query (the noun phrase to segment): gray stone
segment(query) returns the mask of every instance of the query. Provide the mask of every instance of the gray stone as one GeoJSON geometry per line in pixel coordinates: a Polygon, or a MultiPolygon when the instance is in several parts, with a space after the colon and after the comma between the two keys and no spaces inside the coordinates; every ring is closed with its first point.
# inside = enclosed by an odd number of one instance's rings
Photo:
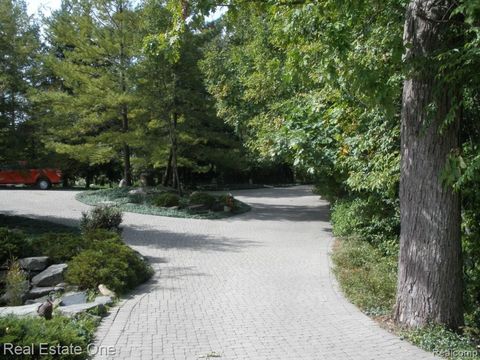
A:
{"type": "Polygon", "coordinates": [[[70,286],[69,288],[67,284],[62,282],[56,285],[55,284],[54,290],[57,291],[63,291],[68,288],[71,291],[77,291],[78,289],[78,287],[76,286],[70,286]]]}
{"type": "Polygon", "coordinates": [[[100,309],[100,310],[104,309],[106,305],[112,304],[112,299],[107,296],[98,296],[93,302],[80,304],[76,304],[65,306],[60,306],[56,309],[63,315],[68,316],[73,316],[79,313],[82,313],[89,310],[96,309],[100,309]]]}
{"type": "Polygon", "coordinates": [[[129,195],[145,195],[148,193],[142,188],[135,188],[137,189],[133,189],[128,192],[129,195]]]}
{"type": "Polygon", "coordinates": [[[52,286],[59,283],[63,281],[63,275],[68,266],[67,264],[56,264],[50,266],[46,269],[37,275],[32,278],[32,284],[35,286],[52,286]]]}
{"type": "Polygon", "coordinates": [[[55,287],[35,287],[29,290],[25,297],[28,299],[34,299],[50,294],[50,293],[55,291],[55,287]]]}
{"type": "Polygon", "coordinates": [[[85,292],[71,292],[73,293],[68,293],[62,296],[60,304],[60,306],[68,306],[72,305],[83,304],[87,302],[87,293],[85,292]]]}
{"type": "Polygon", "coordinates": [[[50,296],[48,295],[34,299],[30,299],[25,301],[25,305],[33,304],[37,304],[39,305],[45,302],[50,299],[50,296]]]}
{"type": "Polygon", "coordinates": [[[23,316],[32,315],[37,316],[37,308],[38,308],[40,304],[36,303],[37,304],[32,304],[28,305],[18,306],[0,307],[0,316],[15,315],[19,316],[23,316]]]}
{"type": "Polygon", "coordinates": [[[97,296],[94,301],[96,303],[102,305],[111,305],[113,302],[112,298],[109,296],[97,296]]]}
{"type": "Polygon", "coordinates": [[[188,208],[189,210],[194,211],[203,211],[208,210],[208,206],[207,206],[203,204],[197,204],[193,205],[189,205],[188,208]]]}
{"type": "Polygon", "coordinates": [[[45,269],[47,267],[49,258],[45,256],[40,256],[42,257],[31,257],[19,259],[20,266],[24,269],[30,271],[41,271],[45,269]]]}
{"type": "Polygon", "coordinates": [[[96,302],[92,302],[90,303],[78,304],[66,306],[61,306],[56,309],[63,315],[66,316],[74,316],[77,314],[81,313],[97,308],[102,307],[103,305],[95,303],[96,302]]]}

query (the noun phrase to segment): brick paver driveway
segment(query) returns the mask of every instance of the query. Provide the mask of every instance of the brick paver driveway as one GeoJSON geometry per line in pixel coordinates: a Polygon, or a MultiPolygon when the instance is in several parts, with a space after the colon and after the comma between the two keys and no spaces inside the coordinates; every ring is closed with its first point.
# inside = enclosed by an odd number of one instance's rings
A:
{"type": "MultiPolygon", "coordinates": [[[[383,330],[344,299],[338,290],[331,271],[328,255],[332,241],[331,229],[328,219],[328,204],[314,196],[308,187],[252,190],[235,192],[239,199],[252,205],[254,210],[246,214],[224,220],[194,220],[158,217],[127,213],[125,217],[124,237],[131,246],[149,258],[156,271],[154,279],[140,287],[120,304],[102,323],[99,329],[97,345],[115,347],[116,353],[111,359],[168,360],[210,358],[259,360],[263,359],[308,360],[369,359],[429,359],[433,357],[383,330]]],[[[88,208],[74,200],[74,192],[62,191],[48,191],[0,190],[0,211],[45,218],[66,223],[79,218],[81,210],[88,208]]]]}

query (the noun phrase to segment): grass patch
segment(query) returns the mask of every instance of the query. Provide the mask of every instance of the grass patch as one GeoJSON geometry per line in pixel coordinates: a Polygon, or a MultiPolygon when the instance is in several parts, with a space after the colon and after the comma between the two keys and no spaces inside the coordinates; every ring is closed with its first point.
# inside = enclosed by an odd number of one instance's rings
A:
{"type": "Polygon", "coordinates": [[[389,314],[395,302],[397,261],[395,257],[391,256],[382,256],[381,252],[368,243],[363,241],[351,239],[337,242],[335,246],[332,258],[334,265],[334,272],[338,280],[343,291],[348,299],[366,313],[374,316],[389,314]]]}
{"type": "Polygon", "coordinates": [[[397,256],[385,256],[383,252],[367,242],[356,239],[348,239],[340,241],[336,241],[332,257],[334,265],[333,270],[346,297],[368,315],[375,317],[381,321],[387,320],[385,326],[401,337],[417,346],[438,356],[450,359],[473,359],[480,360],[480,352],[475,343],[475,339],[467,334],[462,335],[438,325],[432,325],[424,328],[407,330],[398,328],[393,325],[390,318],[393,306],[395,302],[397,274],[396,276],[397,262],[397,256]]]}
{"type": "Polygon", "coordinates": [[[250,211],[251,207],[245,203],[235,200],[235,206],[234,210],[230,212],[206,210],[196,211],[188,209],[188,197],[179,198],[179,208],[173,208],[156,206],[153,200],[165,192],[161,190],[150,189],[146,196],[128,194],[132,188],[113,188],[94,191],[90,191],[82,192],[76,195],[77,200],[88,205],[97,206],[95,205],[109,204],[116,205],[121,211],[169,217],[203,219],[221,219],[244,213],[250,211]]]}

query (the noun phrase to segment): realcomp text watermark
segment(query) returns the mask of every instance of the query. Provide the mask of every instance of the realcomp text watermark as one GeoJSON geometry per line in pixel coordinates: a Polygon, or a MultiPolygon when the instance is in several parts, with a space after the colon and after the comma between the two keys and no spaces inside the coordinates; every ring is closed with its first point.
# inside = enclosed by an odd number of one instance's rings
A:
{"type": "Polygon", "coordinates": [[[448,350],[434,350],[433,353],[434,355],[446,358],[475,358],[480,355],[480,351],[476,350],[452,350],[446,349],[448,350]]]}
{"type": "Polygon", "coordinates": [[[12,356],[25,356],[29,355],[44,356],[75,355],[79,355],[86,352],[89,356],[102,355],[112,356],[116,354],[116,349],[112,346],[98,346],[94,344],[88,344],[86,349],[81,346],[72,344],[68,345],[59,345],[61,344],[52,345],[47,343],[43,343],[24,345],[18,345],[11,343],[0,344],[0,354],[12,356]]]}

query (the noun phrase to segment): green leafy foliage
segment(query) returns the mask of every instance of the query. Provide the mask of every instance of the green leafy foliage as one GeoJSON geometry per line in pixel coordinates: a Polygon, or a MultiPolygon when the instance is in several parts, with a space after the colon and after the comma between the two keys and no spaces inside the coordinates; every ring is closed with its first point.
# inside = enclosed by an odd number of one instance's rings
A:
{"type": "Polygon", "coordinates": [[[462,335],[438,325],[431,325],[421,329],[416,329],[402,332],[402,336],[409,341],[422,348],[433,353],[438,356],[454,360],[469,359],[480,359],[477,348],[475,347],[473,339],[467,335],[462,335]]]}
{"type": "Polygon", "coordinates": [[[214,196],[204,192],[193,192],[189,197],[189,203],[192,205],[204,205],[208,208],[211,209],[214,204],[216,200],[214,196]]]}
{"type": "MultiPolygon", "coordinates": [[[[88,359],[87,346],[93,339],[95,329],[99,321],[90,316],[84,315],[74,318],[68,318],[60,316],[55,316],[50,320],[40,317],[22,317],[8,316],[0,318],[0,344],[11,343],[17,346],[34,346],[34,350],[35,354],[29,355],[26,354],[21,356],[22,359],[39,359],[39,344],[48,344],[51,346],[78,346],[82,348],[82,353],[78,355],[68,354],[48,355],[40,357],[43,359],[88,359]]],[[[6,351],[2,358],[11,360],[18,359],[19,355],[10,355],[6,351]]]]}
{"type": "Polygon", "coordinates": [[[34,154],[38,156],[42,153],[42,148],[36,138],[35,133],[39,129],[31,118],[36,115],[29,101],[31,89],[38,80],[42,71],[37,67],[36,56],[41,46],[40,42],[38,25],[33,23],[28,15],[25,3],[20,0],[1,0],[0,5],[0,22],[1,26],[0,37],[0,86],[1,95],[0,108],[0,162],[32,158],[34,154]]]}
{"type": "Polygon", "coordinates": [[[176,198],[179,196],[171,192],[172,188],[162,188],[156,189],[150,189],[146,195],[143,203],[131,203],[127,190],[116,189],[118,188],[84,192],[77,194],[77,199],[89,205],[100,205],[106,201],[114,202],[117,207],[123,211],[162,216],[184,218],[211,219],[218,219],[232,216],[250,211],[250,206],[238,200],[234,200],[234,211],[230,212],[223,211],[223,206],[214,207],[209,211],[189,211],[188,207],[190,200],[188,196],[178,198],[178,204],[176,198]],[[179,208],[173,208],[165,207],[167,203],[175,204],[171,207],[179,205],[179,208]],[[172,202],[163,202],[167,200],[172,202]],[[156,199],[159,201],[155,204],[156,199]]]}
{"type": "Polygon", "coordinates": [[[60,263],[68,261],[82,251],[89,248],[94,247],[97,242],[110,241],[121,241],[116,232],[109,231],[104,229],[90,229],[90,230],[81,235],[77,235],[65,233],[50,233],[37,237],[32,240],[33,254],[48,256],[53,263],[60,263]]]}
{"type": "Polygon", "coordinates": [[[375,246],[386,255],[398,255],[398,239],[400,227],[398,203],[387,201],[371,196],[365,199],[363,198],[356,198],[352,200],[345,200],[337,201],[333,207],[332,212],[332,220],[334,236],[342,237],[355,237],[368,242],[375,246]]]}
{"type": "Polygon", "coordinates": [[[10,263],[8,271],[5,280],[5,291],[8,296],[8,305],[13,306],[22,305],[23,296],[28,289],[28,284],[29,286],[27,275],[22,269],[19,262],[13,259],[10,263]]]}
{"type": "Polygon", "coordinates": [[[153,272],[149,265],[141,258],[139,254],[121,242],[113,240],[96,242],[92,248],[83,251],[77,255],[69,262],[69,266],[66,275],[66,279],[69,283],[81,286],[86,289],[96,289],[99,284],[103,284],[117,293],[123,293],[146,281],[151,276],[153,272]]]}
{"type": "Polygon", "coordinates": [[[120,209],[116,207],[112,206],[98,206],[87,212],[82,212],[82,218],[80,222],[80,227],[83,233],[87,233],[94,230],[101,229],[121,233],[120,225],[122,221],[122,213],[120,209]]]}
{"type": "Polygon", "coordinates": [[[11,230],[7,228],[0,227],[0,265],[5,263],[12,258],[24,257],[29,256],[32,252],[31,245],[26,236],[23,232],[16,230],[11,230]]]}
{"type": "Polygon", "coordinates": [[[164,207],[169,207],[178,206],[179,204],[180,197],[176,194],[166,192],[158,195],[155,195],[152,200],[152,202],[155,206],[164,207]]]}

